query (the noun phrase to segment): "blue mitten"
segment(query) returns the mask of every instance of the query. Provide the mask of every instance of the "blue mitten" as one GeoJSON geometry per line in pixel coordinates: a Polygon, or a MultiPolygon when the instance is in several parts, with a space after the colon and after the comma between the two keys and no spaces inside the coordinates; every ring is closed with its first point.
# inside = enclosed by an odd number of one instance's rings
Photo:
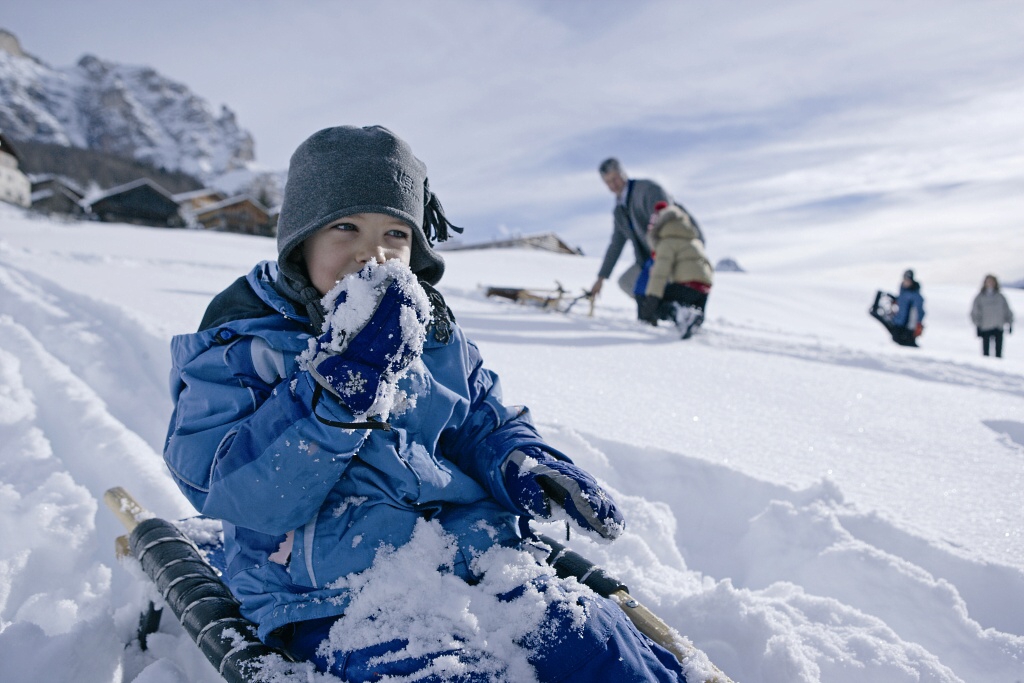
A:
{"type": "Polygon", "coordinates": [[[502,467],[503,478],[507,492],[523,514],[548,519],[553,516],[551,501],[563,509],[570,520],[587,531],[594,531],[608,539],[617,538],[624,528],[624,520],[614,501],[592,476],[572,463],[565,460],[559,460],[539,448],[530,446],[511,452],[502,467]]]}
{"type": "MultiPolygon", "coordinates": [[[[352,317],[358,317],[359,302],[345,290],[338,292],[332,313],[328,318],[328,328],[316,341],[315,353],[305,366],[315,380],[358,416],[367,414],[378,400],[386,397],[381,388],[392,383],[421,355],[429,313],[425,292],[410,289],[419,286],[414,280],[390,278],[378,282],[371,292],[379,292],[380,299],[368,320],[357,330],[345,330],[345,324],[339,322],[351,308],[352,317]]],[[[355,278],[374,277],[372,268],[367,277],[362,270],[355,278]]],[[[378,405],[378,412],[386,413],[389,406],[378,405]]]]}

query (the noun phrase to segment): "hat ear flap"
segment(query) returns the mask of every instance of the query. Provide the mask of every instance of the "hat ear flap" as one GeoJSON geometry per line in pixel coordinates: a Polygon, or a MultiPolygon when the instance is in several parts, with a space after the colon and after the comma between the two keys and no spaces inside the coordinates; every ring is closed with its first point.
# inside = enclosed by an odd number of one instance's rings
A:
{"type": "Polygon", "coordinates": [[[411,270],[421,279],[432,285],[437,284],[444,272],[444,261],[433,248],[433,243],[447,241],[450,237],[450,231],[463,233],[463,228],[456,226],[449,221],[438,198],[429,188],[429,181],[424,179],[424,214],[422,230],[413,230],[414,235],[410,265],[411,270]]]}
{"type": "Polygon", "coordinates": [[[446,217],[442,206],[438,198],[429,188],[429,183],[425,179],[424,186],[424,224],[423,229],[428,242],[433,244],[435,240],[439,242],[447,241],[450,237],[449,229],[461,234],[464,229],[453,224],[446,217]]]}
{"type": "Polygon", "coordinates": [[[410,269],[422,280],[432,285],[436,285],[444,274],[445,266],[444,260],[430,245],[421,229],[414,229],[412,233],[413,237],[411,246],[410,269]]]}

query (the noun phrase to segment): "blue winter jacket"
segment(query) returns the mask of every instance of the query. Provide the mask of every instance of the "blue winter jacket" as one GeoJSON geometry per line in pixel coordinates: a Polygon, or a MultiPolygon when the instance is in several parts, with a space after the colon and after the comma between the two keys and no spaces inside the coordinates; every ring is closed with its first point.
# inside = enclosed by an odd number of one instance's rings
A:
{"type": "Polygon", "coordinates": [[[418,519],[435,519],[460,542],[460,556],[455,571],[469,580],[471,557],[491,546],[518,542],[517,509],[505,489],[499,468],[513,448],[542,444],[525,408],[503,406],[498,376],[483,367],[479,351],[453,322],[450,336],[429,331],[422,358],[427,373],[404,378],[399,387],[415,398],[415,408],[390,417],[391,431],[343,429],[320,421],[352,422],[352,413],[325,393],[313,411],[314,382],[306,371],[298,369],[295,357],[306,349],[310,331],[307,317],[275,289],[276,262],[262,262],[246,276],[248,284],[267,308],[264,315],[245,317],[172,339],[172,394],[175,404],[165,448],[165,461],[182,491],[201,513],[224,520],[228,585],[241,602],[243,615],[258,624],[260,637],[267,640],[275,629],[291,622],[340,615],[347,605],[345,590],[327,587],[338,578],[368,568],[382,542],[397,547],[407,542],[418,519]]]}
{"type": "Polygon", "coordinates": [[[901,287],[895,303],[897,310],[893,318],[893,325],[899,327],[914,328],[918,323],[922,322],[925,314],[923,298],[919,291],[919,287],[915,284],[912,288],[901,287]]]}

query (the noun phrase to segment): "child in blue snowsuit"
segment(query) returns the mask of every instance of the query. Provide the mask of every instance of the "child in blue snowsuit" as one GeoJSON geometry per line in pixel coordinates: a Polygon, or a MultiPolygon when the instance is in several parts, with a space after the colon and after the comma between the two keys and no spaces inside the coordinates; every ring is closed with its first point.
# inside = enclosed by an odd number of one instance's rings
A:
{"type": "Polygon", "coordinates": [[[895,314],[891,322],[890,332],[894,341],[903,346],[917,346],[916,339],[921,333],[924,316],[924,299],[920,292],[920,285],[915,279],[913,270],[908,269],[904,273],[899,292],[895,301],[895,314]]]}
{"type": "MultiPolygon", "coordinates": [[[[446,569],[472,585],[482,578],[474,559],[492,547],[522,548],[530,543],[520,518],[564,516],[581,529],[611,539],[624,527],[615,503],[591,476],[542,441],[525,408],[503,405],[498,377],[483,365],[478,348],[466,338],[435,286],[444,272],[444,262],[431,246],[453,229],[428,185],[426,169],[403,141],[382,127],[323,129],[302,143],[292,156],[278,228],[278,260],[259,264],[212,300],[198,332],[173,338],[172,392],[175,404],[164,459],[182,491],[201,513],[223,520],[227,563],[225,579],[263,640],[348,681],[378,680],[383,675],[413,676],[409,680],[497,681],[501,675],[473,673],[473,655],[443,675],[432,664],[461,658],[459,647],[425,653],[403,638],[341,653],[318,649],[350,604],[346,578],[371,569],[380,548],[402,548],[423,523],[438,525],[457,547],[456,560],[446,569]]],[[[578,587],[571,606],[552,600],[535,635],[521,641],[538,681],[683,681],[680,665],[670,653],[639,633],[612,601],[578,587]]],[[[565,582],[549,574],[530,580],[537,591],[565,582]]]]}

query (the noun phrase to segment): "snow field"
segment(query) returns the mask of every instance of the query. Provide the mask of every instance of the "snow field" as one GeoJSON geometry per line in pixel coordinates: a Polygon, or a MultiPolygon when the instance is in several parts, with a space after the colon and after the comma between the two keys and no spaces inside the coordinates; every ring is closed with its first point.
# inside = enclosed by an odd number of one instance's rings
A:
{"type": "MultiPolygon", "coordinates": [[[[874,290],[891,284],[863,277],[810,288],[799,275],[721,273],[712,292],[705,329],[686,343],[635,323],[630,300],[609,285],[590,318],[580,305],[568,316],[485,298],[479,285],[585,288],[593,282],[597,259],[528,252],[451,252],[441,288],[461,324],[502,379],[506,402],[528,404],[543,434],[608,485],[624,509],[628,530],[610,546],[574,536],[570,545],[627,582],[634,595],[702,649],[737,682],[1024,681],[1024,366],[1015,335],[1007,338],[1005,360],[983,359],[966,316],[974,290],[966,285],[923,285],[929,318],[921,349],[898,349],[865,313],[874,290]]],[[[121,528],[100,502],[108,487],[122,484],[156,514],[175,520],[193,513],[165,472],[159,455],[169,413],[167,344],[171,334],[194,330],[210,297],[275,250],[268,239],[99,224],[56,224],[3,207],[0,211],[0,555],[0,679],[13,681],[58,680],[166,683],[217,681],[215,672],[169,616],[144,653],[130,643],[139,611],[153,594],[135,570],[114,561],[112,545],[121,528]]],[[[1024,292],[1009,291],[1011,306],[1024,315],[1024,292]]]]}

